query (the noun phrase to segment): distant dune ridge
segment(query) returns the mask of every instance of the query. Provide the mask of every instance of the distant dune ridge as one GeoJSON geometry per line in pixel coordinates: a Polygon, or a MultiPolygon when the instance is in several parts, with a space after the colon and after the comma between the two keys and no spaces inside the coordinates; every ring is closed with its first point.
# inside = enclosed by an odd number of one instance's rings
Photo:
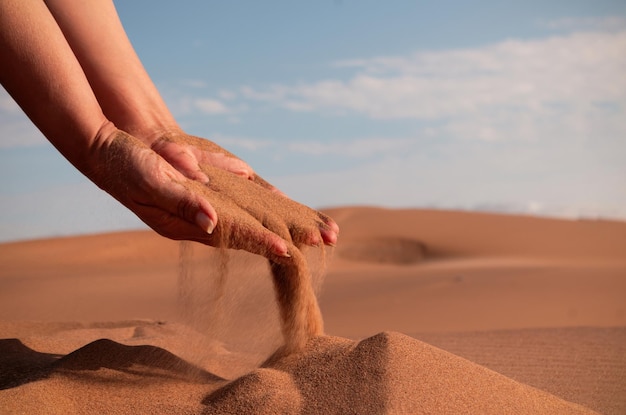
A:
{"type": "MultiPolygon", "coordinates": [[[[626,223],[605,221],[572,221],[476,213],[346,207],[327,211],[342,227],[338,248],[327,253],[328,269],[319,299],[328,335],[313,338],[302,352],[279,358],[270,356],[281,344],[280,319],[269,268],[263,259],[241,252],[228,252],[228,271],[221,296],[210,295],[216,287],[218,250],[192,245],[188,253],[187,310],[181,310],[179,286],[179,245],[149,232],[130,232],[0,244],[0,413],[90,413],[304,414],[333,413],[384,414],[579,414],[588,413],[619,414],[626,413],[626,301],[626,223]]],[[[314,249],[305,251],[315,278],[321,260],[314,249]]]]}

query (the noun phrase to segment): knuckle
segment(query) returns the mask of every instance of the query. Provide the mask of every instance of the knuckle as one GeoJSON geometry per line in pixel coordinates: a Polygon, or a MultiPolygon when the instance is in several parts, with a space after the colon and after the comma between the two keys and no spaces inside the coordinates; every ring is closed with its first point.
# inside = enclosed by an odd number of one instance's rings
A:
{"type": "Polygon", "coordinates": [[[176,210],[177,216],[186,220],[186,221],[193,222],[193,215],[196,209],[196,204],[192,202],[189,198],[185,197],[179,200],[177,204],[176,210]]]}

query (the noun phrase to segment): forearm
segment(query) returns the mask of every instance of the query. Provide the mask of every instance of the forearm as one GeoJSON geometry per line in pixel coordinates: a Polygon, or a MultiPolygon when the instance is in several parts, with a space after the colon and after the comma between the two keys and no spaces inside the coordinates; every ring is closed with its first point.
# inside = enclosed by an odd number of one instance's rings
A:
{"type": "Polygon", "coordinates": [[[65,157],[84,173],[88,170],[88,154],[102,135],[114,128],[107,120],[101,110],[77,61],[50,13],[42,1],[2,0],[0,6],[0,82],[13,97],[40,130],[65,157]]]}
{"type": "Polygon", "coordinates": [[[178,126],[135,52],[124,30],[111,0],[44,0],[67,39],[86,75],[105,115],[119,128],[141,139],[149,145],[164,132],[180,130],[178,126]]]}

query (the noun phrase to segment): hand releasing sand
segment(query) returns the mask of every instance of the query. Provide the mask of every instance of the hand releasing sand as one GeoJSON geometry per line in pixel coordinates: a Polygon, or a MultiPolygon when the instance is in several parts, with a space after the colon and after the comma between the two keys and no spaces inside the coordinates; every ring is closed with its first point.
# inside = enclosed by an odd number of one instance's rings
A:
{"type": "MultiPolygon", "coordinates": [[[[145,223],[164,236],[178,240],[191,240],[217,247],[241,249],[264,256],[274,261],[289,257],[294,245],[308,245],[335,244],[338,226],[328,217],[287,198],[277,192],[270,190],[263,180],[257,176],[252,180],[247,180],[221,168],[201,163],[201,172],[208,181],[202,182],[187,178],[139,140],[121,131],[117,131],[111,137],[103,142],[94,154],[93,168],[85,172],[93,181],[138,215],[145,223]],[[198,219],[198,214],[203,214],[205,220],[198,219]]],[[[200,140],[210,151],[212,142],[200,140]]]]}
{"type": "MultiPolygon", "coordinates": [[[[107,166],[106,171],[94,170],[91,175],[95,182],[114,195],[124,204],[135,211],[142,209],[145,213],[143,219],[155,229],[171,229],[169,236],[176,240],[182,225],[196,232],[181,238],[194,240],[217,248],[240,249],[264,256],[270,260],[286,345],[283,351],[289,353],[303,347],[307,340],[323,332],[322,319],[312,287],[310,272],[299,248],[307,245],[317,246],[336,241],[337,225],[328,216],[300,204],[271,189],[262,179],[248,180],[247,176],[241,176],[213,165],[201,163],[200,167],[207,180],[203,182],[187,178],[167,164],[163,159],[132,136],[121,132],[99,152],[103,166],[107,166]],[[180,200],[185,200],[188,193],[213,211],[212,229],[210,233],[202,232],[189,221],[197,209],[193,203],[180,205],[180,200]],[[166,216],[154,208],[161,199],[165,200],[172,211],[181,211],[180,217],[187,218],[187,222],[170,214],[166,216]],[[148,165],[154,173],[149,178],[133,176],[133,163],[148,165]],[[178,191],[172,195],[164,192],[165,196],[150,190],[162,188],[163,182],[167,182],[178,191]],[[115,175],[110,174],[111,169],[115,171],[115,175]]],[[[205,144],[207,151],[215,150],[207,140],[192,141],[196,149],[205,144]]]]}
{"type": "MultiPolygon", "coordinates": [[[[238,175],[233,166],[229,169],[220,166],[220,162],[214,159],[218,156],[239,160],[235,156],[210,141],[191,136],[179,136],[174,139],[168,139],[180,145],[187,145],[190,149],[201,150],[204,158],[213,158],[209,160],[200,160],[199,166],[208,179],[207,187],[214,192],[207,196],[211,200],[218,195],[223,201],[227,199],[234,203],[238,208],[242,209],[265,227],[285,240],[293,243],[297,246],[305,245],[320,246],[324,244],[335,245],[339,229],[337,224],[327,215],[309,208],[286,197],[269,183],[247,168],[243,162],[242,169],[238,175]],[[225,172],[236,173],[235,177],[225,172]],[[241,178],[247,178],[249,181],[242,181],[241,178]]],[[[215,206],[219,216],[229,214],[238,214],[237,210],[225,206],[215,206]],[[229,208],[233,212],[224,212],[229,208]]],[[[237,233],[237,229],[230,227],[230,239],[242,239],[237,233]]]]}
{"type": "MultiPolygon", "coordinates": [[[[256,182],[243,179],[223,170],[208,165],[202,167],[209,180],[207,187],[210,191],[210,196],[220,219],[214,231],[214,237],[219,238],[214,245],[219,247],[236,248],[244,247],[247,251],[253,251],[254,247],[248,245],[251,241],[248,237],[248,230],[258,227],[261,222],[267,230],[275,233],[287,242],[289,258],[278,257],[269,260],[280,314],[285,345],[280,352],[287,354],[302,349],[308,340],[323,333],[323,322],[312,284],[311,274],[304,256],[298,247],[306,245],[322,245],[324,238],[320,232],[331,229],[330,224],[335,224],[330,218],[305,206],[299,204],[276,192],[269,192],[265,186],[259,186],[256,182]]],[[[257,252],[270,258],[267,253],[257,252]]]]}
{"type": "MultiPolygon", "coordinates": [[[[210,245],[218,247],[242,249],[269,257],[285,343],[280,353],[288,354],[302,349],[308,340],[323,333],[323,322],[312,284],[310,271],[303,255],[299,248],[306,245],[320,246],[329,241],[335,242],[338,228],[332,219],[321,213],[302,205],[287,198],[258,176],[237,175],[213,165],[201,163],[200,167],[208,179],[206,185],[195,181],[190,184],[195,190],[206,196],[216,210],[219,219],[213,232],[210,245]],[[287,250],[283,256],[263,251],[251,234],[263,232],[270,238],[276,235],[285,241],[287,250]]],[[[221,150],[210,142],[192,137],[181,137],[178,142],[187,142],[197,148],[205,148],[208,152],[221,150]]],[[[227,153],[223,153],[230,157],[235,157],[227,153]]]]}

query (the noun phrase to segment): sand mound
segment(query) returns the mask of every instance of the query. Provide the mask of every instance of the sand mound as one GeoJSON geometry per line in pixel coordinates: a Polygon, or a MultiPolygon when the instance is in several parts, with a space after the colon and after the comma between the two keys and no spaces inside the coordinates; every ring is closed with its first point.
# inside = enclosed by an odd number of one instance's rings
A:
{"type": "Polygon", "coordinates": [[[589,410],[515,381],[449,353],[398,333],[382,333],[357,343],[342,338],[330,337],[318,337],[310,342],[304,354],[290,356],[273,363],[233,382],[208,396],[204,402],[207,406],[206,413],[217,414],[243,413],[242,409],[253,409],[255,413],[315,414],[374,413],[501,414],[505,413],[528,414],[575,414],[594,413],[589,410]]]}
{"type": "Polygon", "coordinates": [[[37,352],[27,347],[18,339],[0,339],[0,390],[2,390],[16,387],[24,383],[35,381],[47,375],[47,368],[58,359],[58,355],[37,352]]]}
{"type": "Polygon", "coordinates": [[[354,261],[393,264],[403,265],[416,263],[424,259],[426,255],[426,248],[424,244],[417,240],[408,238],[388,237],[379,237],[375,238],[366,238],[353,240],[343,241],[337,250],[337,254],[342,258],[354,261]]]}
{"type": "Polygon", "coordinates": [[[97,370],[101,368],[106,368],[121,371],[140,373],[145,376],[160,376],[179,377],[183,380],[204,382],[213,381],[221,381],[221,378],[203,370],[181,359],[167,350],[155,346],[147,345],[129,346],[107,339],[99,339],[67,355],[55,362],[53,369],[59,372],[70,371],[97,370]]]}

